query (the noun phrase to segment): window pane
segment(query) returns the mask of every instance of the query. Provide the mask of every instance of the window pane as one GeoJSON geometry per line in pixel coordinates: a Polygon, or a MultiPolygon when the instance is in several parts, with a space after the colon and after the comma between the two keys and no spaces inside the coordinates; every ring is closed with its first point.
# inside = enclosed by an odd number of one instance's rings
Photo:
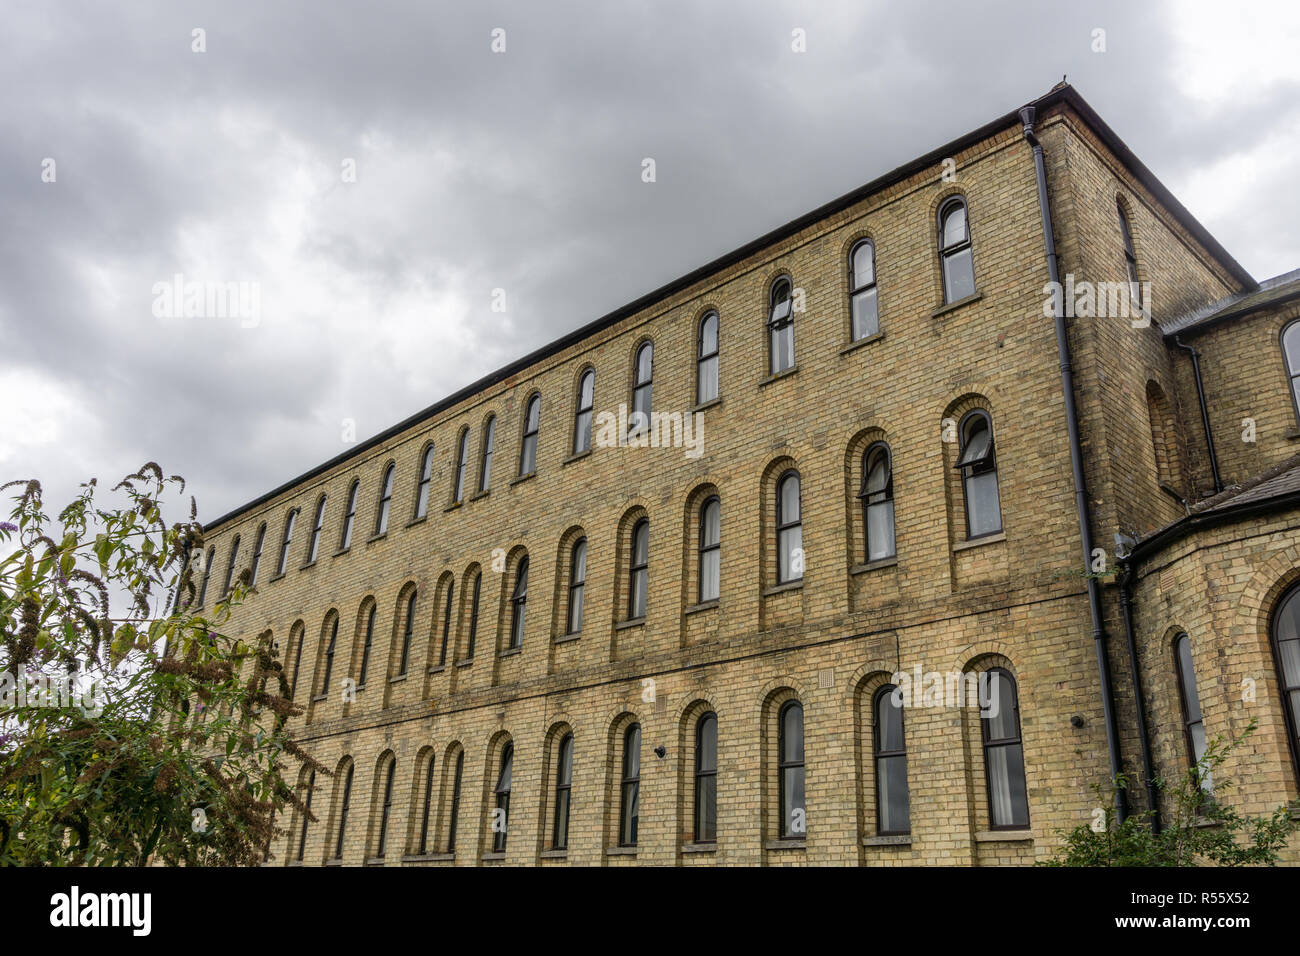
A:
{"type": "Polygon", "coordinates": [[[954,302],[974,294],[975,290],[971,249],[968,247],[959,251],[945,256],[943,262],[945,302],[954,302]]]}
{"type": "Polygon", "coordinates": [[[803,728],[803,714],[801,706],[793,705],[785,708],[782,714],[781,743],[781,759],[783,763],[800,762],[804,761],[803,728]]]}
{"type": "Polygon", "coordinates": [[[647,570],[643,568],[634,573],[631,580],[631,591],[629,609],[629,618],[634,619],[644,617],[646,612],[646,589],[648,582],[647,570]]]}
{"type": "Polygon", "coordinates": [[[652,377],[653,353],[653,346],[647,342],[637,353],[636,384],[642,384],[650,382],[652,377]]]}
{"type": "Polygon", "coordinates": [[[718,359],[715,355],[704,360],[699,363],[699,378],[697,396],[697,403],[702,404],[718,397],[718,359]]]}
{"type": "Polygon", "coordinates": [[[793,326],[788,324],[778,328],[771,328],[771,374],[777,374],[790,368],[794,365],[793,352],[793,326]]]}
{"type": "MultiPolygon", "coordinates": [[[[1188,723],[1201,722],[1202,716],[1190,644],[1190,640],[1184,635],[1177,642],[1177,653],[1183,690],[1186,719],[1188,723]]],[[[1198,753],[1197,759],[1201,758],[1198,753]]]]}
{"type": "Polygon", "coordinates": [[[881,692],[877,698],[877,725],[878,747],[881,752],[899,751],[904,749],[903,727],[903,708],[892,692],[881,692]]]}
{"type": "Polygon", "coordinates": [[[520,470],[521,475],[526,475],[531,473],[535,470],[536,450],[536,443],[537,439],[535,435],[529,435],[524,439],[520,470]]]}
{"type": "Polygon", "coordinates": [[[895,553],[894,505],[891,499],[878,504],[869,505],[867,509],[867,561],[875,561],[892,557],[895,553]]]}
{"type": "Polygon", "coordinates": [[[715,716],[709,714],[701,717],[697,733],[697,772],[711,772],[717,770],[717,721],[715,716]]]}
{"type": "Polygon", "coordinates": [[[853,289],[859,289],[874,282],[874,261],[873,248],[870,242],[862,242],[855,248],[852,264],[852,285],[853,289]]]}
{"type": "Polygon", "coordinates": [[[1022,747],[1018,744],[988,748],[988,780],[992,821],[994,827],[1028,826],[1028,815],[1022,747]]]}
{"type": "Polygon", "coordinates": [[[982,718],[985,722],[986,739],[992,741],[1019,738],[1016,689],[1009,675],[999,670],[988,671],[986,678],[990,705],[988,715],[982,718]]]}
{"type": "Polygon", "coordinates": [[[881,447],[870,455],[864,490],[864,494],[871,495],[885,492],[888,488],[890,477],[890,463],[888,454],[881,447]]]}
{"type": "Polygon", "coordinates": [[[1300,640],[1279,640],[1278,648],[1284,679],[1287,687],[1300,687],[1300,640]]]}
{"type": "Polygon", "coordinates": [[[1292,375],[1300,374],[1300,323],[1293,323],[1284,331],[1282,340],[1289,371],[1292,375]]]}
{"type": "Polygon", "coordinates": [[[711,550],[702,553],[700,559],[700,602],[718,600],[720,595],[720,550],[711,550]]]}
{"type": "Polygon", "coordinates": [[[583,411],[577,417],[575,428],[575,439],[574,450],[575,454],[586,452],[591,449],[591,429],[593,413],[589,411],[583,411]]]}
{"type": "Polygon", "coordinates": [[[878,314],[877,291],[874,286],[864,291],[857,293],[852,297],[852,333],[854,341],[874,335],[879,331],[878,314]]]}
{"type": "Polygon", "coordinates": [[[968,536],[973,537],[996,532],[1001,529],[997,476],[995,470],[981,474],[968,476],[965,481],[969,522],[968,536]]]}
{"type": "Polygon", "coordinates": [[[714,499],[705,506],[702,517],[702,531],[701,540],[703,545],[717,545],[720,540],[720,502],[714,499]]]}
{"type": "Polygon", "coordinates": [[[696,795],[696,811],[695,838],[697,842],[711,842],[717,839],[717,809],[716,804],[717,782],[716,775],[697,778],[696,795]]]}
{"type": "Polygon", "coordinates": [[[711,314],[702,321],[700,340],[700,355],[702,356],[714,353],[718,350],[718,340],[717,336],[718,324],[718,318],[716,314],[711,314]]]}
{"type": "Polygon", "coordinates": [[[877,785],[880,794],[878,827],[881,831],[893,833],[907,832],[910,828],[910,810],[907,780],[907,761],[905,755],[881,757],[877,762],[877,785]]]}
{"type": "Polygon", "coordinates": [[[782,480],[779,493],[780,501],[780,507],[779,522],[784,524],[800,521],[800,484],[798,476],[790,475],[782,480]]]}
{"type": "Polygon", "coordinates": [[[946,248],[954,244],[962,242],[967,238],[967,226],[966,209],[963,203],[954,203],[945,213],[943,225],[943,247],[946,248]]]}
{"type": "Polygon", "coordinates": [[[780,581],[785,582],[801,578],[803,574],[803,562],[801,552],[801,526],[797,525],[791,528],[786,528],[779,532],[779,540],[778,544],[779,558],[778,572],[780,581]]]}
{"type": "Polygon", "coordinates": [[[805,795],[804,791],[805,779],[804,767],[786,768],[783,772],[782,836],[803,836],[805,831],[805,795]]]}
{"type": "Polygon", "coordinates": [[[648,523],[643,520],[637,526],[634,532],[633,549],[633,563],[638,566],[648,563],[648,523]]]}

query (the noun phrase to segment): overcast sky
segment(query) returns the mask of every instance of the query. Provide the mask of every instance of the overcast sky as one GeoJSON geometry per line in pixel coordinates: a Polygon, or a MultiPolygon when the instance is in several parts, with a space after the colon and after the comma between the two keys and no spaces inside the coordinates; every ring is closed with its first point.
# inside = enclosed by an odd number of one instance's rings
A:
{"type": "Polygon", "coordinates": [[[40,477],[52,507],[89,475],[114,480],[150,458],[187,478],[208,521],[345,449],[341,421],[352,418],[362,440],[530,350],[1047,91],[1063,75],[1242,264],[1259,280],[1300,266],[1300,54],[1298,3],[990,3],[564,2],[77,2],[9,0],[0,16],[0,480],[40,477]],[[157,317],[154,286],[180,273],[186,281],[259,283],[259,319],[157,317]],[[657,182],[641,182],[643,158],[655,159],[657,182]],[[507,313],[491,311],[495,288],[506,290],[507,313]],[[806,31],[806,53],[792,51],[792,30],[806,31]],[[491,51],[493,29],[505,30],[505,53],[491,51]],[[1095,29],[1105,29],[1105,52],[1093,52],[1095,29]],[[356,182],[344,182],[344,161],[355,161],[356,182]]]}

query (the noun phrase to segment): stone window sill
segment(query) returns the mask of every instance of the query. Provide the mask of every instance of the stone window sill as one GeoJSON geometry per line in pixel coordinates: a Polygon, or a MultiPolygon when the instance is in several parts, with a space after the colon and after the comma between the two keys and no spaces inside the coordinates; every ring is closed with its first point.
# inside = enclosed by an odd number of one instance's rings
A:
{"type": "Polygon", "coordinates": [[[506,854],[503,850],[502,852],[493,852],[484,854],[481,859],[485,862],[499,861],[506,859],[506,854]]]}
{"type": "Polygon", "coordinates": [[[717,842],[711,843],[687,843],[682,845],[681,852],[685,854],[698,854],[702,853],[707,854],[716,853],[718,849],[717,842]]]}
{"type": "Polygon", "coordinates": [[[347,554],[350,550],[350,546],[348,547],[340,548],[333,553],[332,557],[338,557],[347,554]]]}
{"type": "Polygon", "coordinates": [[[446,670],[446,666],[443,664],[438,664],[440,665],[435,665],[428,668],[427,673],[432,674],[440,673],[446,670]]]}
{"type": "Polygon", "coordinates": [[[606,848],[605,852],[607,856],[628,856],[635,857],[639,849],[636,846],[617,846],[606,848]]]}
{"type": "Polygon", "coordinates": [[[758,386],[761,388],[778,381],[792,377],[798,372],[798,365],[794,365],[778,373],[771,374],[759,381],[758,386]]]}
{"type": "Polygon", "coordinates": [[[567,859],[567,849],[549,849],[547,850],[543,850],[540,854],[540,858],[545,859],[567,859]]]}
{"type": "Polygon", "coordinates": [[[281,579],[287,575],[283,572],[279,573],[275,574],[268,579],[268,583],[272,583],[281,579]]]}
{"type": "Polygon", "coordinates": [[[335,859],[329,860],[324,863],[324,866],[329,867],[341,867],[343,863],[342,859],[335,859]]]}
{"type": "Polygon", "coordinates": [[[400,683],[406,681],[408,676],[405,672],[394,676],[389,679],[390,684],[400,683]]]}
{"type": "Polygon", "coordinates": [[[413,518],[405,527],[410,528],[425,523],[427,520],[427,515],[422,515],[413,518]]]}
{"type": "Polygon", "coordinates": [[[718,609],[720,601],[717,598],[712,600],[703,602],[689,606],[685,609],[684,613],[688,615],[718,609]]]}
{"type": "Polygon", "coordinates": [[[847,345],[840,350],[840,354],[844,356],[870,344],[883,340],[886,335],[882,332],[878,332],[872,335],[867,336],[852,342],[847,345]]]}
{"type": "Polygon", "coordinates": [[[860,564],[855,566],[850,569],[850,575],[856,575],[897,566],[898,562],[897,556],[860,564]]]}
{"type": "Polygon", "coordinates": [[[591,449],[586,450],[573,454],[566,458],[560,463],[563,465],[567,465],[589,457],[592,453],[591,449]]]}
{"type": "Polygon", "coordinates": [[[719,396],[702,403],[697,404],[690,409],[691,412],[701,412],[708,409],[722,405],[722,397],[719,396]]]}
{"type": "Polygon", "coordinates": [[[643,616],[636,618],[630,619],[618,622],[614,625],[616,630],[623,630],[636,628],[645,626],[646,618],[643,616]]]}
{"type": "Polygon", "coordinates": [[[806,839],[778,839],[765,841],[764,849],[771,851],[806,850],[806,839]]]}
{"type": "Polygon", "coordinates": [[[933,311],[930,315],[934,318],[942,316],[966,306],[979,301],[983,298],[982,293],[977,292],[971,295],[947,304],[941,306],[933,311]]]}
{"type": "Polygon", "coordinates": [[[464,501],[454,501],[444,509],[444,513],[449,513],[463,507],[464,501]]]}
{"type": "Polygon", "coordinates": [[[473,658],[468,658],[455,662],[455,666],[458,668],[462,668],[470,666],[473,664],[474,660],[473,658]]]}
{"type": "Polygon", "coordinates": [[[986,535],[960,542],[954,545],[952,551],[959,552],[986,545],[1006,541],[1006,536],[1004,532],[998,532],[992,534],[986,535]]]}
{"type": "Polygon", "coordinates": [[[305,571],[313,567],[317,562],[313,559],[301,565],[299,569],[301,571],[305,571]]]}
{"type": "Polygon", "coordinates": [[[313,697],[311,699],[313,703],[326,701],[328,694],[321,694],[313,697]]]}
{"type": "Polygon", "coordinates": [[[562,635],[555,638],[553,643],[560,644],[570,643],[579,640],[582,635],[580,631],[575,633],[562,635]]]}
{"type": "Polygon", "coordinates": [[[374,534],[367,539],[366,544],[374,543],[387,537],[387,531],[374,534]]]}
{"type": "Polygon", "coordinates": [[[770,587],[762,591],[762,596],[766,598],[772,596],[787,592],[801,589],[803,586],[803,580],[799,579],[794,581],[788,582],[770,587]]]}
{"type": "Polygon", "coordinates": [[[366,866],[384,866],[386,861],[384,857],[374,857],[376,858],[371,858],[366,861],[366,866]]]}
{"type": "Polygon", "coordinates": [[[455,857],[455,853],[429,853],[421,855],[411,855],[403,856],[401,860],[403,863],[414,862],[446,862],[453,861],[455,857]]]}
{"type": "Polygon", "coordinates": [[[510,481],[509,484],[512,487],[516,486],[536,477],[537,473],[535,470],[526,474],[518,476],[510,481]]]}
{"type": "Polygon", "coordinates": [[[499,654],[499,658],[505,658],[519,655],[522,651],[522,647],[512,647],[504,650],[499,654]]]}
{"type": "Polygon", "coordinates": [[[1029,830],[986,830],[976,832],[974,840],[978,843],[1023,842],[1033,842],[1033,833],[1029,830]]]}
{"type": "Polygon", "coordinates": [[[472,502],[478,501],[489,497],[490,493],[490,488],[488,489],[483,489],[472,496],[469,500],[472,502]]]}
{"type": "Polygon", "coordinates": [[[861,842],[864,847],[905,846],[911,846],[912,840],[910,834],[900,834],[898,835],[878,835],[863,838],[861,842]]]}

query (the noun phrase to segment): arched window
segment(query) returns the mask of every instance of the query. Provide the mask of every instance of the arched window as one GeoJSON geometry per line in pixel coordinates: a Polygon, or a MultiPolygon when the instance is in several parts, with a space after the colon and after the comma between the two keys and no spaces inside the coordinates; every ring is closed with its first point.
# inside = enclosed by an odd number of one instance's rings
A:
{"type": "Polygon", "coordinates": [[[877,822],[878,835],[901,835],[910,833],[910,812],[902,702],[897,698],[895,685],[887,684],[876,692],[873,703],[874,731],[874,757],[877,822]]]}
{"type": "Polygon", "coordinates": [[[1174,648],[1178,675],[1186,745],[1190,767],[1196,772],[1202,793],[1208,797],[1213,792],[1213,782],[1209,767],[1202,764],[1207,747],[1207,740],[1199,698],[1189,637],[1185,634],[1181,634],[1176,638],[1174,648]]]}
{"type": "Polygon", "coordinates": [[[255,541],[255,546],[251,561],[250,572],[250,586],[255,586],[256,584],[266,533],[266,524],[262,523],[259,527],[255,541]]]}
{"type": "Polygon", "coordinates": [[[429,852],[428,843],[429,827],[433,802],[433,790],[435,763],[435,755],[430,754],[425,771],[425,784],[419,841],[417,850],[417,854],[422,856],[429,852]]]}
{"type": "Polygon", "coordinates": [[[452,612],[454,593],[454,580],[449,577],[444,601],[443,614],[442,642],[439,657],[438,667],[445,666],[451,635],[452,612]]]}
{"type": "Polygon", "coordinates": [[[629,571],[628,620],[634,620],[644,618],[646,614],[648,579],[648,519],[642,517],[634,525],[631,536],[629,571]]]}
{"type": "Polygon", "coordinates": [[[877,334],[879,330],[878,304],[874,258],[874,244],[865,238],[853,247],[850,257],[851,336],[854,342],[877,334]]]}
{"type": "Polygon", "coordinates": [[[496,419],[494,415],[489,417],[484,427],[484,434],[482,447],[479,480],[479,492],[482,493],[490,490],[492,462],[494,451],[494,442],[496,419]]]}
{"type": "Polygon", "coordinates": [[[240,542],[240,536],[236,535],[233,540],[223,587],[223,595],[230,591],[234,578],[234,572],[236,564],[240,542]]]}
{"type": "Polygon", "coordinates": [[[495,812],[492,821],[494,852],[501,853],[505,851],[507,843],[509,810],[512,782],[513,744],[507,742],[502,752],[499,774],[494,790],[495,802],[495,812]]]}
{"type": "Polygon", "coordinates": [[[1131,233],[1130,224],[1122,203],[1117,200],[1117,211],[1123,244],[1126,272],[1130,288],[1131,301],[1141,309],[1141,294],[1136,256],[1131,233]]]}
{"type": "Polygon", "coordinates": [[[594,399],[594,369],[587,369],[580,378],[574,424],[573,454],[576,455],[588,452],[591,448],[594,399]]]}
{"type": "Polygon", "coordinates": [[[335,654],[339,622],[338,615],[334,614],[332,621],[330,633],[324,654],[325,658],[324,667],[319,695],[323,697],[328,694],[335,654]]]}
{"type": "Polygon", "coordinates": [[[540,418],[540,395],[534,394],[529,401],[525,413],[519,472],[520,476],[526,476],[534,473],[536,469],[537,449],[540,418]]]}
{"type": "Polygon", "coordinates": [[[524,632],[528,582],[529,560],[526,555],[520,559],[517,571],[515,584],[511,599],[512,611],[510,638],[509,648],[514,649],[521,648],[524,632]]]}
{"type": "Polygon", "coordinates": [[[552,839],[552,849],[560,850],[567,849],[572,780],[573,758],[573,733],[566,733],[560,743],[557,760],[555,791],[555,806],[552,839]]]}
{"type": "Polygon", "coordinates": [[[469,434],[468,429],[463,429],[458,442],[457,461],[454,477],[453,503],[459,503],[463,501],[466,477],[468,456],[469,434]]]}
{"type": "Polygon", "coordinates": [[[960,428],[960,452],[955,467],[961,470],[965,508],[967,538],[972,539],[1001,532],[1002,525],[993,432],[990,417],[983,410],[973,410],[963,418],[960,428]]]}
{"type": "Polygon", "coordinates": [[[991,825],[991,829],[1025,829],[1029,822],[1024,760],[1020,728],[1017,684],[1011,674],[1003,668],[993,668],[986,673],[988,707],[981,710],[981,725],[991,825]]]}
{"type": "Polygon", "coordinates": [[[456,845],[456,837],[460,803],[462,778],[464,759],[464,750],[459,750],[457,756],[457,760],[454,774],[451,806],[448,821],[448,829],[447,852],[454,853],[456,845]]]}
{"type": "Polygon", "coordinates": [[[802,579],[804,566],[802,539],[800,490],[800,475],[794,471],[789,471],[782,475],[777,485],[776,519],[778,562],[778,584],[802,579]]]}
{"type": "Polygon", "coordinates": [[[342,859],[347,822],[347,818],[350,810],[350,800],[355,764],[349,764],[344,781],[339,816],[339,820],[334,858],[337,860],[342,859]]]}
{"type": "Polygon", "coordinates": [[[197,601],[197,605],[200,609],[204,606],[209,582],[213,564],[215,560],[216,548],[214,546],[209,548],[203,567],[203,574],[197,601]]]}
{"type": "Polygon", "coordinates": [[[1277,670],[1288,739],[1297,779],[1300,779],[1300,587],[1293,587],[1283,598],[1274,614],[1271,630],[1273,649],[1277,670]]]}
{"type": "Polygon", "coordinates": [[[1285,366],[1290,386],[1293,405],[1297,415],[1297,421],[1300,422],[1300,321],[1293,321],[1284,328],[1281,334],[1281,342],[1285,366]]]}
{"type": "Polygon", "coordinates": [[[581,538],[574,543],[571,553],[566,633],[571,635],[580,633],[582,629],[585,592],[585,584],[587,549],[587,538],[581,538]]]}
{"type": "Polygon", "coordinates": [[[784,839],[803,839],[806,833],[805,770],[803,710],[799,701],[787,701],[779,712],[778,766],[779,780],[779,803],[781,810],[780,837],[784,839]]]}
{"type": "Polygon", "coordinates": [[[413,636],[414,624],[416,615],[418,591],[412,591],[408,599],[407,603],[401,649],[399,658],[398,675],[403,675],[407,673],[410,648],[413,636]]]}
{"type": "Polygon", "coordinates": [[[712,711],[699,717],[696,728],[694,784],[694,843],[714,843],[717,838],[717,717],[712,711]]]}
{"type": "Polygon", "coordinates": [[[482,574],[476,571],[471,585],[470,612],[466,660],[473,659],[475,648],[477,627],[479,616],[479,608],[482,574]]]}
{"type": "Polygon", "coordinates": [[[307,563],[310,564],[315,562],[318,556],[319,544],[324,522],[326,507],[326,496],[321,496],[316,509],[308,548],[307,563]]]}
{"type": "Polygon", "coordinates": [[[975,294],[975,287],[971,243],[966,204],[963,197],[956,196],[947,200],[940,208],[938,220],[940,256],[945,304],[956,302],[975,294]]]}
{"type": "Polygon", "coordinates": [[[377,605],[372,603],[368,611],[363,642],[362,653],[357,684],[358,688],[364,687],[366,681],[369,660],[373,641],[373,634],[377,605]]]}
{"type": "Polygon", "coordinates": [[[375,534],[379,535],[386,534],[392,497],[395,472],[395,464],[390,463],[384,473],[381,485],[381,491],[376,519],[375,534]]]}
{"type": "Polygon", "coordinates": [[[297,849],[295,857],[297,862],[301,863],[304,858],[308,827],[311,816],[311,808],[315,785],[316,771],[312,770],[308,781],[304,803],[305,811],[301,815],[301,825],[297,849]]]}
{"type": "Polygon", "coordinates": [[[716,496],[712,496],[703,503],[700,513],[699,554],[699,579],[698,598],[700,603],[718,600],[720,595],[720,499],[716,496]]]}
{"type": "Polygon", "coordinates": [[[702,318],[699,324],[697,344],[697,404],[701,405],[717,398],[719,393],[719,370],[718,366],[719,344],[719,319],[717,313],[711,311],[702,318]]]}
{"type": "Polygon", "coordinates": [[[354,479],[349,489],[339,548],[340,552],[350,548],[351,539],[356,512],[357,500],[359,489],[359,479],[354,479]]]}
{"type": "Polygon", "coordinates": [[[277,564],[277,575],[282,575],[286,573],[288,557],[299,509],[292,509],[286,519],[279,558],[277,564]]]}
{"type": "Polygon", "coordinates": [[[862,503],[865,534],[865,550],[867,563],[894,557],[896,552],[891,452],[888,445],[878,441],[867,448],[863,456],[863,481],[859,497],[862,503]]]}
{"type": "Polygon", "coordinates": [[[619,846],[636,846],[638,834],[641,730],[639,723],[634,723],[625,730],[620,793],[619,846]]]}
{"type": "Polygon", "coordinates": [[[417,486],[415,518],[424,518],[427,514],[428,504],[432,473],[434,447],[431,443],[425,449],[422,455],[417,486]]]}
{"type": "Polygon", "coordinates": [[[629,418],[629,435],[636,435],[648,432],[651,423],[653,376],[653,343],[645,342],[638,348],[635,361],[631,411],[629,418]]]}
{"type": "Polygon", "coordinates": [[[770,363],[770,374],[776,375],[788,370],[794,366],[793,303],[793,289],[791,280],[784,276],[777,279],[771,286],[769,297],[769,318],[768,322],[770,363]]]}
{"type": "Polygon", "coordinates": [[[289,696],[290,701],[294,700],[300,672],[303,647],[305,640],[305,628],[300,624],[295,642],[291,630],[291,639],[294,645],[294,656],[292,668],[292,676],[290,685],[289,696]]]}
{"type": "Polygon", "coordinates": [[[376,848],[376,858],[382,859],[385,855],[387,831],[392,809],[393,787],[395,775],[396,759],[390,759],[386,770],[376,848]]]}

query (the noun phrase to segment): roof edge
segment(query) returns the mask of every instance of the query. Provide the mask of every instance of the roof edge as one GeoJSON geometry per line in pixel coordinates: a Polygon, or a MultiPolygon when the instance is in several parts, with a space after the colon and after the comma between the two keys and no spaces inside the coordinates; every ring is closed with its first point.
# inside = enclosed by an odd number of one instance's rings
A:
{"type": "MultiPolygon", "coordinates": [[[[208,533],[294,488],[384,443],[404,431],[443,412],[476,393],[481,392],[660,301],[904,179],[1013,125],[1021,126],[1019,107],[818,207],[519,358],[318,465],[204,525],[208,533]]],[[[1226,251],[1174,196],[1170,193],[1077,92],[1069,84],[1060,84],[1028,104],[1040,111],[1064,103],[1076,112],[1143,184],[1157,196],[1204,247],[1249,288],[1257,283],[1226,251]]]]}

